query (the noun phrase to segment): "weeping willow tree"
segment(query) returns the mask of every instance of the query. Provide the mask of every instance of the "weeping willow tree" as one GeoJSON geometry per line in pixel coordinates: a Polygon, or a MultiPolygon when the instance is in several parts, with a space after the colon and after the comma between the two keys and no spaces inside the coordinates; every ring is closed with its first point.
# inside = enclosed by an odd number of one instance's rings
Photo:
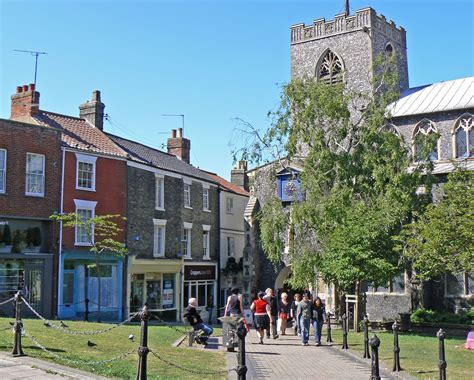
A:
{"type": "MultiPolygon", "coordinates": [[[[246,145],[233,151],[239,157],[257,160],[272,157],[274,167],[290,168],[295,161],[303,169],[293,177],[300,187],[302,196],[296,194],[290,206],[284,206],[275,194],[266,200],[259,214],[262,247],[271,263],[279,264],[284,256],[292,267],[291,286],[302,287],[314,282],[316,272],[327,283],[332,283],[343,291],[360,292],[360,286],[364,281],[376,286],[385,284],[405,269],[395,246],[394,238],[410,220],[413,210],[420,206],[420,200],[415,191],[422,185],[430,189],[430,161],[421,159],[417,165],[412,163],[411,150],[390,124],[390,116],[387,112],[387,105],[399,98],[399,80],[394,66],[396,57],[379,57],[373,70],[372,94],[368,95],[346,87],[342,84],[328,84],[312,78],[295,79],[282,87],[279,109],[269,113],[272,125],[262,134],[245,124],[249,137],[245,138],[246,145]]],[[[419,154],[428,157],[434,141],[426,140],[419,154]]]]}

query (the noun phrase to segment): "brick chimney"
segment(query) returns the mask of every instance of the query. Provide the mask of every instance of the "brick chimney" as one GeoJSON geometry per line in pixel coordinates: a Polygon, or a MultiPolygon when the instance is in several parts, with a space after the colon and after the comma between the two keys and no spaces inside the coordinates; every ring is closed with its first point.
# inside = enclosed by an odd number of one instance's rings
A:
{"type": "Polygon", "coordinates": [[[30,83],[29,85],[17,86],[16,93],[11,96],[11,114],[10,118],[16,120],[27,119],[39,113],[39,107],[40,93],[35,90],[35,85],[30,83]]]}
{"type": "Polygon", "coordinates": [[[94,90],[92,95],[92,99],[83,104],[79,105],[80,114],[79,112],[80,118],[86,119],[86,120],[97,128],[103,130],[104,109],[105,107],[104,103],[101,102],[101,95],[99,90],[94,90]]]}
{"type": "Polygon", "coordinates": [[[190,140],[183,137],[183,131],[181,127],[176,131],[174,128],[172,131],[172,137],[167,139],[167,149],[168,153],[174,155],[179,159],[187,163],[190,163],[190,140]]]}
{"type": "Polygon", "coordinates": [[[249,190],[249,184],[247,172],[247,161],[238,161],[236,168],[232,169],[231,172],[231,183],[232,183],[238,186],[247,191],[249,190]]]}

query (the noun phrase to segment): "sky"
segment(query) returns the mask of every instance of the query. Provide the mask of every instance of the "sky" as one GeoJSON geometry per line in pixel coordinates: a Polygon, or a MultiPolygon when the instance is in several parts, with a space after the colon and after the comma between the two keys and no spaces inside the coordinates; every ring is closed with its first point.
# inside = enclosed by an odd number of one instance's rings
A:
{"type": "MultiPolygon", "coordinates": [[[[32,83],[34,78],[34,56],[13,51],[18,49],[48,52],[39,58],[37,89],[41,93],[40,108],[78,117],[78,106],[91,98],[93,90],[101,90],[106,112],[112,121],[104,124],[105,131],[160,149],[164,147],[172,129],[181,127],[181,118],[161,116],[165,114],[185,114],[184,136],[191,140],[191,164],[229,178],[233,163],[230,143],[233,138],[237,118],[243,119],[262,131],[269,126],[268,111],[277,109],[281,87],[290,77],[290,25],[302,22],[310,25],[314,19],[324,17],[329,21],[344,8],[344,0],[212,0],[128,1],[118,0],[94,1],[0,0],[0,118],[10,118],[10,98],[18,85],[32,83]]],[[[473,0],[350,0],[351,12],[370,6],[407,30],[410,87],[474,75],[473,0]]]]}

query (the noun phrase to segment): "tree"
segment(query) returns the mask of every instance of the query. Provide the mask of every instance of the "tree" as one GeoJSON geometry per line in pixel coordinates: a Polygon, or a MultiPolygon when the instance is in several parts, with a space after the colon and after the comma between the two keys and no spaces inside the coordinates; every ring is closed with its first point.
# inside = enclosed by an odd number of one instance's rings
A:
{"type": "Polygon", "coordinates": [[[398,247],[405,259],[411,263],[416,275],[424,281],[438,276],[448,271],[454,274],[462,272],[471,272],[474,268],[474,173],[459,169],[449,174],[448,180],[440,189],[439,199],[428,205],[424,211],[416,215],[413,222],[405,227],[398,240],[398,247]]]}
{"type": "Polygon", "coordinates": [[[101,275],[100,264],[101,258],[105,255],[111,255],[124,256],[128,251],[123,242],[115,240],[117,236],[122,230],[116,221],[127,220],[119,215],[110,215],[110,214],[98,216],[98,215],[88,219],[82,217],[76,213],[69,213],[62,215],[52,215],[49,219],[62,223],[62,226],[68,228],[79,228],[86,233],[88,244],[91,246],[89,250],[93,255],[95,259],[95,265],[98,281],[98,320],[100,323],[101,307],[101,275]]]}
{"type": "MultiPolygon", "coordinates": [[[[264,203],[259,217],[262,245],[269,259],[276,265],[283,259],[285,240],[289,247],[286,259],[292,264],[291,284],[298,287],[313,283],[317,272],[327,283],[333,283],[344,291],[355,290],[358,294],[363,281],[378,285],[385,284],[404,269],[392,238],[398,234],[404,224],[409,222],[412,210],[421,202],[415,192],[422,183],[430,188],[430,161],[420,161],[416,166],[412,165],[410,150],[400,136],[387,124],[390,120],[386,106],[398,98],[398,77],[393,67],[395,60],[393,56],[387,59],[379,58],[374,68],[373,95],[362,93],[341,84],[331,85],[317,81],[313,78],[294,79],[283,87],[279,110],[270,113],[272,124],[263,136],[252,138],[250,146],[237,149],[234,153],[249,158],[263,158],[268,151],[274,158],[274,166],[290,167],[296,162],[304,167],[298,176],[304,196],[303,200],[294,199],[291,207],[284,207],[276,195],[264,203]],[[276,157],[273,152],[285,152],[276,157]]],[[[257,135],[253,128],[249,134],[257,135]]],[[[428,146],[422,153],[431,151],[428,146]]]]}

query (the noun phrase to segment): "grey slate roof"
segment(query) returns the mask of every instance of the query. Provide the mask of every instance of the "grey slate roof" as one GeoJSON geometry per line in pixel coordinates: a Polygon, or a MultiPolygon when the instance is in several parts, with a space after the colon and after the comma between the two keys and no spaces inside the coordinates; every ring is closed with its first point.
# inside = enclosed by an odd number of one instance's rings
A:
{"type": "Polygon", "coordinates": [[[175,156],[133,141],[108,133],[106,133],[108,137],[126,152],[129,154],[130,160],[140,163],[176,173],[213,183],[217,183],[209,175],[197,168],[179,159],[175,156]]]}

